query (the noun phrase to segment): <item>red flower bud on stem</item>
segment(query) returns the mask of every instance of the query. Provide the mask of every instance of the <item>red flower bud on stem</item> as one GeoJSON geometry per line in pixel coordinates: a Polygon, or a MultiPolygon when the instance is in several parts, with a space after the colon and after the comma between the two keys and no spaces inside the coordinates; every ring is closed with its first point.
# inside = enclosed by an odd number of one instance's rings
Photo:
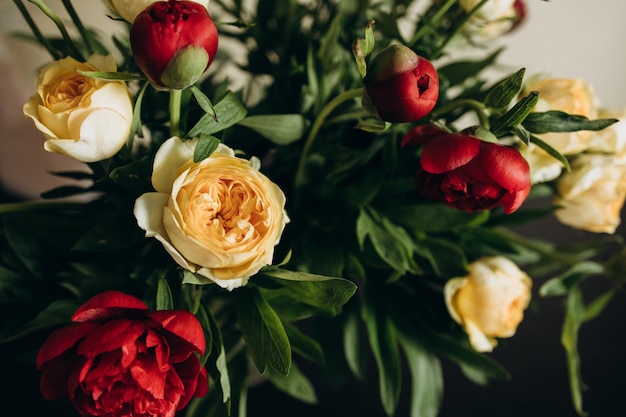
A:
{"type": "Polygon", "coordinates": [[[218,44],[218,32],[213,20],[204,6],[191,1],[168,0],[153,3],[140,13],[132,24],[130,38],[133,55],[138,66],[155,86],[168,89],[181,90],[190,86],[200,78],[214,59],[218,44]]]}
{"type": "Polygon", "coordinates": [[[363,82],[365,87],[362,101],[365,109],[386,121],[395,123],[415,121],[427,115],[435,106],[438,98],[439,90],[439,82],[437,73],[431,62],[424,58],[417,55],[408,47],[401,45],[391,45],[380,52],[371,61],[363,82]]]}
{"type": "Polygon", "coordinates": [[[442,202],[449,206],[470,212],[491,209],[501,205],[507,215],[512,213],[522,205],[531,189],[530,170],[528,163],[516,148],[482,140],[462,133],[449,133],[433,126],[417,126],[408,132],[402,140],[402,145],[423,145],[418,169],[415,178],[416,189],[427,198],[442,202]]]}

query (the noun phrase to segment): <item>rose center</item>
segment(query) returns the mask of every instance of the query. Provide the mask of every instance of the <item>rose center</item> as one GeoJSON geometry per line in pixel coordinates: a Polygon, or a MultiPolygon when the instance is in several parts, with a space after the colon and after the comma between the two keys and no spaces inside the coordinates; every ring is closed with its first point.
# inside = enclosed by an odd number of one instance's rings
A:
{"type": "Polygon", "coordinates": [[[47,107],[54,112],[60,112],[69,109],[79,107],[83,99],[94,86],[92,80],[86,77],[75,74],[68,74],[67,76],[59,80],[50,90],[46,97],[47,107]]]}

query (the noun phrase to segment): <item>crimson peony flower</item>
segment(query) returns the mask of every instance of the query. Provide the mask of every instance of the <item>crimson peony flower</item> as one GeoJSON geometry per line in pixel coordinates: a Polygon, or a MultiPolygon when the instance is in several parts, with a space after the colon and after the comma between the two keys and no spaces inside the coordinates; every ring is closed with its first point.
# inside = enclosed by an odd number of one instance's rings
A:
{"type": "Polygon", "coordinates": [[[384,120],[395,123],[415,121],[427,115],[435,106],[438,98],[439,90],[439,84],[437,72],[431,62],[424,58],[417,55],[409,48],[402,45],[391,45],[380,52],[372,60],[363,81],[365,87],[362,99],[364,108],[384,120]]]}
{"type": "Polygon", "coordinates": [[[152,3],[137,16],[132,25],[130,32],[131,47],[136,63],[154,85],[171,89],[184,89],[196,82],[209,66],[215,57],[218,44],[218,32],[213,20],[204,6],[192,1],[180,1],[171,0],[152,3]]]}
{"type": "Polygon", "coordinates": [[[416,187],[421,194],[430,199],[441,201],[450,206],[470,212],[494,208],[501,205],[506,213],[510,214],[519,208],[526,198],[531,188],[529,165],[517,149],[481,140],[477,138],[459,133],[449,133],[433,126],[417,126],[407,133],[401,142],[403,146],[407,144],[415,145],[423,144],[419,168],[415,178],[416,187]]]}
{"type": "Polygon", "coordinates": [[[150,312],[142,301],[132,296],[116,291],[106,291],[90,299],[77,310],[72,317],[73,324],[53,332],[43,344],[37,355],[37,368],[42,371],[40,383],[41,392],[48,401],[68,397],[82,416],[98,416],[173,417],[176,411],[185,407],[192,397],[206,394],[208,387],[208,377],[196,353],[203,354],[205,350],[205,342],[203,330],[198,320],[192,313],[182,310],[166,310],[150,312]]]}

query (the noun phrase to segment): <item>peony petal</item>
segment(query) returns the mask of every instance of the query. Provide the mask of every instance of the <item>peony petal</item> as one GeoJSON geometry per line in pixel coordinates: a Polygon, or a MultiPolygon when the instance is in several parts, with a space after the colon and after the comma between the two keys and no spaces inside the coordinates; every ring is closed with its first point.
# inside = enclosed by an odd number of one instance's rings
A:
{"type": "Polygon", "coordinates": [[[526,199],[529,193],[530,193],[531,187],[526,188],[526,189],[505,195],[501,201],[505,214],[510,214],[517,210],[523,203],[526,199]]]}
{"type": "Polygon", "coordinates": [[[449,133],[444,130],[434,125],[420,125],[413,128],[407,132],[401,141],[401,146],[403,147],[407,145],[418,145],[426,143],[435,138],[449,133]]]}
{"type": "Polygon", "coordinates": [[[68,383],[71,379],[71,375],[75,369],[81,367],[82,358],[71,356],[50,362],[45,364],[42,370],[40,380],[40,390],[43,397],[47,400],[58,400],[64,398],[70,397],[72,394],[71,388],[68,383]]]}
{"type": "Polygon", "coordinates": [[[148,310],[147,304],[135,297],[119,291],[110,290],[101,293],[91,298],[78,308],[72,317],[72,321],[76,322],[97,321],[102,321],[112,318],[116,318],[120,316],[120,312],[126,309],[135,310],[148,310]]]}
{"type": "Polygon", "coordinates": [[[481,140],[458,134],[448,134],[436,138],[436,140],[432,140],[425,144],[423,150],[421,157],[421,166],[426,171],[435,174],[439,174],[450,171],[465,165],[478,155],[481,149],[481,140]]]}
{"type": "Polygon", "coordinates": [[[78,342],[99,327],[100,325],[96,323],[80,323],[61,328],[55,331],[48,337],[39,350],[37,355],[36,362],[37,368],[40,369],[43,365],[52,360],[57,358],[65,352],[70,349],[78,342]]]}
{"type": "Polygon", "coordinates": [[[167,330],[192,344],[199,353],[204,354],[206,345],[203,328],[195,315],[185,310],[161,310],[148,313],[147,316],[151,318],[161,325],[163,329],[167,330]]]}
{"type": "Polygon", "coordinates": [[[167,373],[161,372],[158,367],[154,358],[150,356],[144,356],[137,359],[130,368],[131,374],[133,378],[141,388],[153,395],[157,399],[161,399],[165,398],[165,384],[167,373]]]}
{"type": "Polygon", "coordinates": [[[530,188],[530,168],[528,163],[516,148],[491,143],[483,142],[480,157],[480,163],[483,167],[485,171],[493,180],[506,189],[510,191],[521,191],[530,188]]]}
{"type": "Polygon", "coordinates": [[[109,352],[118,349],[123,349],[127,345],[135,344],[140,336],[145,333],[146,329],[145,323],[133,320],[122,319],[107,322],[101,325],[89,335],[79,344],[77,354],[89,357],[94,357],[105,352],[109,352]]]}

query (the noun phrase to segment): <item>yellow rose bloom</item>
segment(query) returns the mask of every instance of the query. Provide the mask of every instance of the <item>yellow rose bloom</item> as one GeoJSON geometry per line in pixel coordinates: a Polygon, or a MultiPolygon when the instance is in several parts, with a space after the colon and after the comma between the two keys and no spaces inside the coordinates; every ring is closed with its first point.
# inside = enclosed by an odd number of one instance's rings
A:
{"type": "Polygon", "coordinates": [[[124,82],[99,80],[82,75],[76,71],[98,71],[113,72],[117,70],[113,56],[92,55],[87,62],[82,63],[70,57],[54,61],[42,68],[39,74],[37,91],[23,107],[24,115],[33,120],[37,129],[41,131],[47,139],[43,146],[47,151],[62,154],[79,161],[88,163],[100,161],[112,157],[123,147],[129,137],[133,112],[132,99],[128,88],[124,82]]]}
{"type": "Polygon", "coordinates": [[[197,163],[193,162],[193,154],[197,140],[184,141],[177,137],[171,137],[159,148],[155,157],[152,182],[156,192],[146,193],[137,199],[134,212],[140,227],[146,231],[146,236],[156,238],[181,267],[205,277],[225,288],[232,289],[246,284],[249,277],[256,273],[264,266],[271,264],[275,246],[279,241],[288,218],[284,209],[285,197],[281,189],[244,159],[235,157],[232,149],[222,145],[209,157],[197,163]]]}
{"type": "Polygon", "coordinates": [[[523,313],[530,301],[532,281],[527,274],[519,269],[516,264],[504,257],[483,257],[469,265],[469,274],[464,277],[458,277],[448,280],[444,288],[444,294],[446,306],[451,317],[460,324],[468,335],[470,343],[475,350],[481,352],[490,352],[497,344],[496,338],[505,338],[513,336],[523,318],[523,313]]]}

